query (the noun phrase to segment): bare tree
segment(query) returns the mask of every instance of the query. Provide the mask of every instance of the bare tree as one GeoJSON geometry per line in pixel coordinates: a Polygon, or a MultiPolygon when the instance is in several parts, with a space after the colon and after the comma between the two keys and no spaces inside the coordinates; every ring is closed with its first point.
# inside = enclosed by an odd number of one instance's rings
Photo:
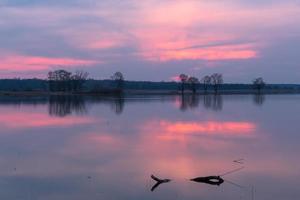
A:
{"type": "Polygon", "coordinates": [[[124,82],[124,77],[122,73],[120,72],[115,72],[111,77],[111,79],[115,81],[117,83],[117,87],[120,92],[124,91],[123,90],[124,82]]]}
{"type": "Polygon", "coordinates": [[[48,73],[48,77],[49,83],[50,91],[69,91],[71,88],[70,79],[71,81],[71,74],[73,73],[60,69],[62,70],[57,70],[48,73]]]}
{"type": "Polygon", "coordinates": [[[77,71],[71,76],[72,82],[72,87],[73,91],[78,91],[82,90],[82,87],[83,85],[86,81],[88,79],[89,73],[81,70],[78,71],[77,71]]]}
{"type": "Polygon", "coordinates": [[[194,77],[189,77],[188,80],[188,82],[191,86],[191,88],[194,95],[196,93],[197,85],[198,83],[199,85],[199,81],[198,78],[194,77]]]}
{"type": "Polygon", "coordinates": [[[222,83],[223,85],[223,78],[222,74],[217,73],[213,73],[215,74],[211,75],[211,83],[212,83],[214,87],[215,93],[217,93],[221,85],[222,83]]]}
{"type": "Polygon", "coordinates": [[[258,90],[258,94],[259,93],[262,91],[260,90],[264,88],[266,84],[263,79],[264,78],[260,77],[258,78],[257,78],[252,81],[254,89],[257,89],[258,90]]]}
{"type": "Polygon", "coordinates": [[[188,79],[188,76],[185,74],[180,74],[179,76],[181,83],[181,87],[182,95],[184,92],[184,86],[188,79]]]}
{"type": "Polygon", "coordinates": [[[207,92],[208,88],[211,83],[211,77],[210,76],[206,76],[202,78],[201,81],[203,84],[204,89],[205,93],[207,92]]]}
{"type": "Polygon", "coordinates": [[[48,76],[49,90],[50,91],[52,92],[55,91],[55,84],[56,86],[55,81],[56,81],[55,74],[54,72],[50,71],[49,73],[48,71],[48,76]]]}

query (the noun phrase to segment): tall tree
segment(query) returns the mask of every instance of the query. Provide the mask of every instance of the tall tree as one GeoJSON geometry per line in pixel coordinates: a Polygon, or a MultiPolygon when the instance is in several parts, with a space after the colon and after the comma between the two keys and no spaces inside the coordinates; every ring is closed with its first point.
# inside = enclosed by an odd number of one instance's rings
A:
{"type": "Polygon", "coordinates": [[[198,83],[199,85],[199,81],[198,78],[194,77],[189,77],[188,80],[189,85],[190,83],[191,89],[194,95],[196,93],[197,85],[198,83]]]}
{"type": "Polygon", "coordinates": [[[78,71],[77,71],[71,76],[72,84],[72,90],[77,92],[82,90],[83,85],[86,81],[88,79],[89,73],[81,70],[78,71]]]}
{"type": "Polygon", "coordinates": [[[115,81],[118,89],[120,92],[123,92],[124,82],[124,77],[122,73],[120,72],[115,72],[111,77],[111,79],[115,81]]]}
{"type": "Polygon", "coordinates": [[[216,73],[215,73],[211,75],[211,81],[214,87],[215,93],[218,93],[220,87],[223,83],[223,78],[222,74],[216,73]]]}
{"type": "Polygon", "coordinates": [[[260,78],[256,78],[252,81],[254,89],[257,89],[258,91],[259,94],[263,88],[264,88],[266,84],[263,79],[262,77],[258,77],[260,78]]]}
{"type": "Polygon", "coordinates": [[[71,75],[72,73],[65,70],[59,69],[61,70],[50,71],[48,74],[49,87],[50,91],[70,91],[71,89],[71,85],[70,81],[71,79],[71,75]]]}
{"type": "Polygon", "coordinates": [[[56,81],[55,73],[51,71],[49,72],[48,73],[48,81],[49,85],[48,83],[49,87],[49,91],[53,92],[54,91],[57,89],[55,88],[56,86],[55,80],[56,81]]]}
{"type": "Polygon", "coordinates": [[[180,73],[179,78],[181,82],[181,87],[182,95],[184,93],[184,89],[186,88],[184,88],[186,81],[187,83],[188,77],[186,74],[181,74],[180,73]]]}
{"type": "Polygon", "coordinates": [[[204,76],[201,80],[202,83],[204,88],[205,93],[207,93],[208,88],[211,83],[211,77],[209,76],[204,76]]]}

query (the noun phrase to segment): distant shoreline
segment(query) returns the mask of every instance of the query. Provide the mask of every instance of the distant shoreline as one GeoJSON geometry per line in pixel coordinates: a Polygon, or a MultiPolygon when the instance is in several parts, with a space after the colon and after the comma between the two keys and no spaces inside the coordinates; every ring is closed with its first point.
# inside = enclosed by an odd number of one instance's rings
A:
{"type": "Polygon", "coordinates": [[[259,88],[256,84],[223,83],[218,85],[199,83],[195,84],[178,82],[162,82],[140,81],[124,81],[120,86],[119,82],[112,80],[98,80],[88,79],[78,88],[73,88],[71,83],[67,82],[56,82],[56,85],[47,80],[35,79],[0,79],[0,96],[45,96],[58,95],[103,96],[137,95],[181,95],[183,88],[185,94],[192,94],[194,91],[196,95],[213,94],[232,95],[237,94],[300,94],[300,84],[266,84],[259,88]]]}
{"type": "MultiPolygon", "coordinates": [[[[0,91],[0,96],[56,96],[110,96],[120,96],[125,95],[123,96],[132,95],[182,95],[181,91],[171,90],[126,90],[121,93],[117,93],[112,91],[98,92],[58,92],[36,91],[0,91]]],[[[248,95],[254,95],[283,94],[300,94],[300,90],[282,89],[272,89],[268,90],[264,90],[260,92],[256,90],[221,90],[216,93],[213,91],[206,91],[208,92],[201,91],[197,91],[194,95],[248,95]]],[[[193,95],[190,91],[185,91],[183,95],[193,95]]]]}

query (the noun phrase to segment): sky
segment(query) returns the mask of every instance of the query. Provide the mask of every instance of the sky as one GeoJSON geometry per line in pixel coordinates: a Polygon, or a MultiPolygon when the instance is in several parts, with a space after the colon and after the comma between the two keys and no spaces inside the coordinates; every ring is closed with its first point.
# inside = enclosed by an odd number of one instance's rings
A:
{"type": "Polygon", "coordinates": [[[226,83],[249,83],[256,77],[263,77],[267,83],[300,83],[300,0],[100,0],[0,0],[0,78],[12,78],[16,77],[27,78],[35,77],[46,78],[49,71],[63,68],[70,71],[75,71],[81,69],[89,72],[91,78],[104,79],[109,78],[115,71],[121,71],[127,80],[138,80],[165,81],[176,80],[177,75],[183,73],[200,78],[215,73],[222,73],[226,83]]]}

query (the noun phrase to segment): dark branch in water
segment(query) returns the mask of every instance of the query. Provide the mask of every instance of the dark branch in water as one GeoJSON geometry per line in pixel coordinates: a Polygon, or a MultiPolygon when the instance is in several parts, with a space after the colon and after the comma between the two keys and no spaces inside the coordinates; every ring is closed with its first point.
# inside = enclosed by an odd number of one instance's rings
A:
{"type": "Polygon", "coordinates": [[[224,179],[223,179],[219,176],[209,176],[205,177],[198,177],[190,180],[192,181],[200,183],[203,183],[211,185],[215,185],[219,186],[224,183],[224,179]]]}
{"type": "Polygon", "coordinates": [[[152,192],[160,185],[164,183],[167,183],[171,181],[170,179],[162,179],[155,177],[157,176],[151,175],[151,178],[155,181],[157,182],[151,189],[152,192]]]}
{"type": "Polygon", "coordinates": [[[245,187],[231,181],[225,180],[225,179],[223,180],[230,184],[240,188],[242,189],[246,188],[245,187]]]}
{"type": "Polygon", "coordinates": [[[239,164],[244,164],[244,159],[238,159],[236,160],[232,161],[239,164]]]}
{"type": "MultiPolygon", "coordinates": [[[[215,185],[219,186],[225,182],[225,181],[222,176],[225,176],[239,171],[245,168],[243,167],[241,167],[225,173],[221,175],[215,176],[199,177],[198,177],[190,180],[192,181],[200,183],[203,183],[211,185],[215,185]]],[[[232,182],[226,180],[226,182],[228,182],[229,183],[237,186],[243,188],[243,187],[239,185],[232,182]]],[[[240,160],[242,160],[241,158],[240,160]]]]}
{"type": "Polygon", "coordinates": [[[219,176],[225,176],[239,171],[245,168],[246,167],[242,167],[235,169],[231,171],[225,173],[219,176]]]}

